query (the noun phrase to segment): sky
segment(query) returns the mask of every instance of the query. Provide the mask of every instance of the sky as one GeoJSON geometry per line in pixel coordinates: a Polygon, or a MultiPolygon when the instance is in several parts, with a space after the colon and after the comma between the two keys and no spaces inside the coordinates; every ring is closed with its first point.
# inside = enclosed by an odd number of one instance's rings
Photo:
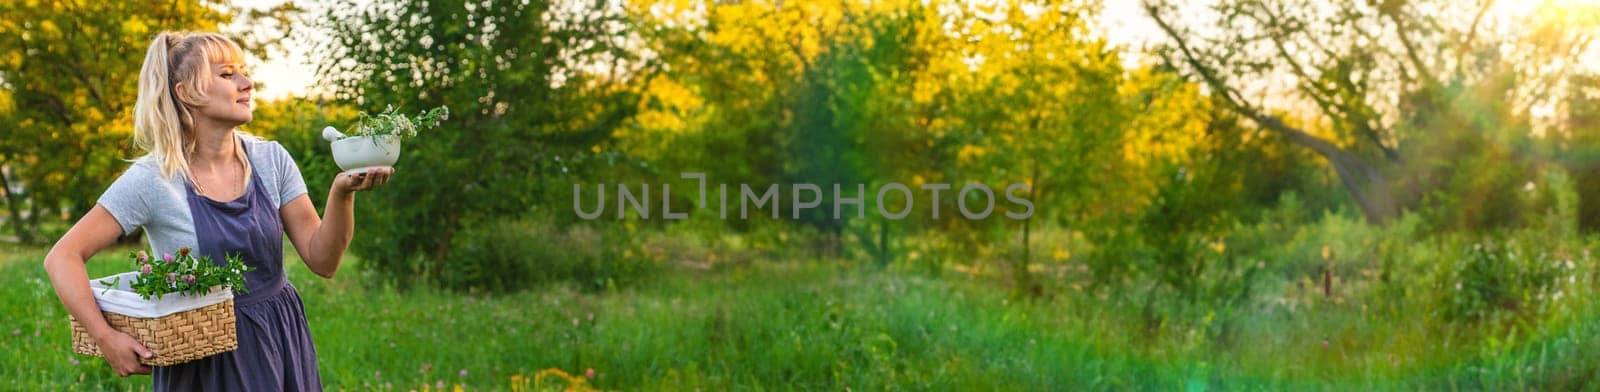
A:
{"type": "MultiPolygon", "coordinates": [[[[1100,30],[1109,43],[1122,49],[1124,66],[1133,67],[1146,59],[1141,55],[1142,48],[1146,43],[1163,39],[1162,31],[1143,13],[1140,0],[1105,0],[1099,20],[1100,30]]],[[[277,99],[292,95],[302,95],[316,83],[315,69],[307,52],[311,43],[292,37],[285,47],[287,51],[269,59],[256,59],[255,76],[264,85],[256,94],[267,99],[277,99]]],[[[1517,15],[1526,15],[1543,5],[1593,4],[1598,0],[1547,0],[1543,1],[1497,1],[1493,13],[1500,17],[1513,17],[1517,15]]],[[[312,22],[323,15],[319,2],[301,1],[300,5],[307,9],[304,22],[312,22]]],[[[251,8],[267,8],[281,3],[285,0],[240,0],[234,4],[251,8]]],[[[1588,64],[1600,64],[1600,50],[1591,50],[1584,62],[1588,64]]],[[[1198,0],[1185,7],[1190,9],[1203,8],[1207,0],[1198,0]]]]}
{"type": "Polygon", "coordinates": [[[1101,31],[1105,34],[1109,44],[1123,48],[1122,59],[1125,68],[1133,68],[1143,60],[1141,48],[1145,43],[1159,40],[1163,37],[1163,33],[1156,24],[1146,16],[1140,1],[1128,0],[1110,0],[1104,1],[1098,23],[1101,31]]]}
{"type": "MultiPolygon", "coordinates": [[[[311,64],[307,53],[310,43],[292,37],[285,43],[286,53],[278,53],[275,58],[263,59],[252,59],[255,63],[253,71],[254,79],[261,82],[262,87],[255,92],[255,96],[271,100],[276,100],[292,95],[303,95],[315,82],[315,66],[311,64]]],[[[282,4],[284,0],[241,0],[232,3],[241,7],[263,9],[282,4]]],[[[309,11],[305,13],[306,23],[324,13],[318,11],[316,2],[302,2],[297,3],[309,11]]]]}
{"type": "MultiPolygon", "coordinates": [[[[302,95],[316,82],[315,69],[307,52],[310,43],[291,37],[285,46],[288,51],[268,59],[255,59],[254,77],[264,85],[255,94],[265,99],[274,100],[293,95],[302,95]]],[[[1138,1],[1115,1],[1105,1],[1100,23],[1110,43],[1126,48],[1129,52],[1123,57],[1125,65],[1136,65],[1142,58],[1137,55],[1137,49],[1148,40],[1160,37],[1161,33],[1144,15],[1138,1]]],[[[252,8],[265,8],[280,4],[284,0],[244,0],[235,2],[236,5],[252,8]]],[[[310,22],[324,13],[309,9],[317,6],[312,2],[299,2],[309,10],[305,14],[306,22],[310,22]]]]}

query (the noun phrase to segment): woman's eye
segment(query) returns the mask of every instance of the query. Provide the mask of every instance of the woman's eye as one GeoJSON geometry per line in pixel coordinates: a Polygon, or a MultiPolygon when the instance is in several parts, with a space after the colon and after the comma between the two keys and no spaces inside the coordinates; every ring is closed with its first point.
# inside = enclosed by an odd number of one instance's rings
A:
{"type": "Polygon", "coordinates": [[[235,75],[232,73],[224,73],[221,75],[223,78],[227,78],[230,79],[235,75]]]}

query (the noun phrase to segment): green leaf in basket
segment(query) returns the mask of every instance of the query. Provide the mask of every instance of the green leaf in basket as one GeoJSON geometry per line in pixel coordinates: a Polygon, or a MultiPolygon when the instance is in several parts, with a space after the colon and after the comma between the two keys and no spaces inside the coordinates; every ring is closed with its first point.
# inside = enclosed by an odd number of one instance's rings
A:
{"type": "Polygon", "coordinates": [[[130,285],[130,289],[145,299],[160,299],[167,294],[199,296],[209,293],[214,286],[223,286],[233,290],[237,293],[247,292],[243,274],[254,269],[243,263],[242,254],[237,253],[226,256],[222,264],[215,263],[208,257],[199,255],[190,248],[179,248],[177,255],[163,254],[161,258],[141,258],[134,254],[135,264],[141,270],[130,285]]]}
{"type": "Polygon", "coordinates": [[[119,274],[115,279],[108,282],[107,280],[100,280],[102,284],[107,286],[105,290],[102,291],[101,295],[104,295],[114,288],[118,286],[121,277],[119,274]]]}

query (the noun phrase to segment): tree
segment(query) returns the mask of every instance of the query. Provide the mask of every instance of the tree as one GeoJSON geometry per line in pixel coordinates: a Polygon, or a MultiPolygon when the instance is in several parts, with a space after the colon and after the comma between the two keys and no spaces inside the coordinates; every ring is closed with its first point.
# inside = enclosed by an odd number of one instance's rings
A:
{"type": "MultiPolygon", "coordinates": [[[[932,7],[913,2],[858,3],[854,2],[764,3],[717,4],[701,9],[680,9],[668,2],[640,4],[638,13],[652,27],[648,40],[667,66],[647,99],[653,103],[641,119],[639,132],[627,134],[620,143],[665,166],[707,172],[710,180],[732,184],[754,183],[816,184],[822,191],[817,208],[807,210],[798,220],[823,234],[822,254],[837,255],[844,232],[856,215],[854,207],[843,207],[835,220],[833,184],[839,184],[845,197],[853,197],[859,183],[874,189],[889,174],[912,163],[922,163],[909,93],[914,78],[922,74],[931,53],[922,45],[939,33],[932,7]],[[740,165],[723,164],[728,156],[741,156],[740,165]]],[[[851,230],[880,262],[888,261],[887,224],[880,221],[877,233],[851,230]]],[[[786,187],[776,209],[790,211],[793,193],[786,187]]],[[[869,192],[860,207],[867,212],[876,207],[869,192]]],[[[748,227],[748,222],[734,221],[735,227],[748,227]]]]}
{"type": "Polygon", "coordinates": [[[411,280],[437,277],[450,258],[453,236],[463,228],[531,214],[536,208],[571,199],[546,197],[554,190],[566,191],[569,187],[547,185],[583,169],[576,164],[591,156],[638,108],[639,87],[649,79],[651,67],[626,44],[633,31],[619,4],[603,2],[590,9],[548,1],[510,2],[484,6],[475,1],[407,1],[373,4],[363,1],[337,1],[327,22],[315,27],[324,39],[318,53],[329,60],[318,71],[335,88],[336,97],[370,113],[391,105],[407,113],[439,106],[450,106],[451,119],[435,130],[408,143],[395,180],[386,191],[366,195],[358,208],[369,233],[354,240],[351,248],[381,272],[411,280]]]}
{"type": "MultiPolygon", "coordinates": [[[[1206,86],[1222,105],[1296,145],[1312,150],[1327,160],[1369,221],[1383,223],[1434,194],[1448,199],[1485,198],[1453,205],[1470,206],[1508,202],[1508,188],[1527,172],[1517,149],[1529,132],[1528,109],[1549,99],[1547,92],[1560,86],[1551,76],[1565,74],[1586,46],[1592,32],[1554,29],[1552,35],[1518,34],[1487,14],[1493,4],[1408,1],[1340,2],[1316,5],[1252,0],[1229,0],[1215,5],[1216,25],[1197,30],[1173,23],[1179,7],[1163,2],[1146,1],[1145,8],[1170,41],[1160,53],[1164,60],[1206,86]],[[1307,108],[1316,114],[1305,126],[1297,126],[1281,114],[1307,108]],[[1457,177],[1474,174],[1466,168],[1505,169],[1488,182],[1457,177]],[[1514,165],[1493,165],[1483,159],[1509,160],[1514,165]],[[1287,86],[1276,88],[1266,81],[1287,80],[1287,86]],[[1481,192],[1463,192],[1460,187],[1470,187],[1481,192]]],[[[1477,211],[1492,215],[1465,220],[1497,221],[1493,214],[1514,209],[1489,208],[1477,211]]]]}
{"type": "Polygon", "coordinates": [[[245,48],[263,58],[277,41],[265,38],[280,35],[299,10],[288,4],[269,9],[244,9],[213,1],[66,1],[0,2],[0,93],[7,97],[0,107],[0,125],[5,135],[0,138],[0,183],[11,229],[24,243],[51,240],[39,228],[42,216],[59,216],[71,222],[89,210],[97,196],[126,165],[122,160],[131,158],[132,106],[136,98],[137,77],[147,45],[157,32],[168,30],[220,31],[241,15],[247,15],[241,30],[228,33],[245,48]]]}
{"type": "Polygon", "coordinates": [[[1089,38],[1090,21],[1095,11],[1088,5],[1053,4],[1043,5],[1022,3],[1018,5],[970,6],[953,19],[960,28],[951,33],[957,44],[947,55],[961,62],[965,69],[953,69],[950,77],[958,87],[958,104],[954,114],[959,135],[966,140],[956,154],[959,171],[950,177],[956,190],[970,182],[988,182],[996,188],[996,222],[1010,222],[1002,212],[1022,213],[1004,202],[1005,185],[1015,182],[1025,183],[1030,189],[1016,193],[1031,200],[1035,207],[1032,218],[1019,221],[1021,247],[1012,269],[1020,287],[1030,288],[1029,270],[1034,220],[1073,228],[1097,195],[1120,194],[1114,187],[1099,186],[1124,173],[1118,169],[1123,160],[1121,146],[1133,117],[1130,102],[1122,93],[1124,71],[1114,50],[1103,41],[1089,38]]]}
{"type": "Polygon", "coordinates": [[[1565,100],[1562,135],[1567,143],[1562,161],[1572,175],[1580,197],[1578,203],[1578,227],[1585,231],[1592,232],[1600,228],[1600,75],[1576,75],[1571,82],[1572,87],[1565,100]]]}

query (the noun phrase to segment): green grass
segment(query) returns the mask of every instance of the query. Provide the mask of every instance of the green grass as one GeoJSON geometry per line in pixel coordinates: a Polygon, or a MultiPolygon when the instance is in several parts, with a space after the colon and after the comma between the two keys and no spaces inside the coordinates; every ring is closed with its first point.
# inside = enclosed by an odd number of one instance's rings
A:
{"type": "MultiPolygon", "coordinates": [[[[480,298],[417,289],[403,293],[391,288],[367,288],[350,265],[337,280],[317,279],[299,265],[291,269],[291,280],[302,290],[319,353],[324,380],[331,389],[412,389],[428,383],[499,389],[507,387],[512,376],[554,367],[578,374],[589,367],[597,370],[594,384],[602,388],[719,389],[756,386],[816,389],[847,385],[862,388],[904,387],[1021,388],[1084,383],[1091,385],[1143,384],[1147,366],[1064,341],[1062,334],[1038,329],[1027,309],[1007,306],[1005,295],[955,287],[949,282],[871,272],[840,271],[840,266],[819,262],[774,264],[762,267],[706,273],[674,272],[648,285],[615,292],[587,293],[557,286],[514,295],[480,298]],[[1062,372],[1046,364],[1073,363],[1079,374],[1062,372]]],[[[2,378],[52,389],[139,389],[149,378],[119,379],[98,359],[70,355],[64,316],[39,265],[41,251],[21,248],[1,267],[0,304],[5,314],[24,315],[5,324],[23,332],[0,338],[2,378]]],[[[91,277],[117,272],[122,260],[103,255],[90,262],[91,277]]]]}
{"type": "MultiPolygon", "coordinates": [[[[1598,326],[1581,312],[1498,337],[1434,320],[1424,312],[1373,309],[1353,303],[1315,303],[1291,312],[1264,305],[1243,310],[1190,309],[1153,326],[1140,314],[1145,304],[1133,300],[1068,294],[1019,302],[991,279],[946,272],[938,278],[896,270],[863,270],[833,261],[763,261],[707,271],[670,269],[644,284],[606,292],[587,292],[557,285],[509,295],[480,297],[366,284],[356,265],[347,265],[333,281],[314,277],[291,253],[290,279],[301,289],[318,350],[324,382],[330,390],[408,390],[441,385],[476,390],[506,390],[514,377],[556,367],[578,375],[593,367],[597,388],[634,390],[853,389],[1055,390],[1071,389],[1571,389],[1594,388],[1598,326]]],[[[7,384],[41,390],[134,390],[148,388],[149,377],[117,378],[100,359],[71,355],[65,315],[40,266],[43,249],[10,247],[0,253],[0,377],[7,384]]],[[[125,250],[110,250],[89,263],[91,277],[121,272],[125,250]]],[[[1293,284],[1284,284],[1282,297],[1294,298],[1293,284]]]]}

